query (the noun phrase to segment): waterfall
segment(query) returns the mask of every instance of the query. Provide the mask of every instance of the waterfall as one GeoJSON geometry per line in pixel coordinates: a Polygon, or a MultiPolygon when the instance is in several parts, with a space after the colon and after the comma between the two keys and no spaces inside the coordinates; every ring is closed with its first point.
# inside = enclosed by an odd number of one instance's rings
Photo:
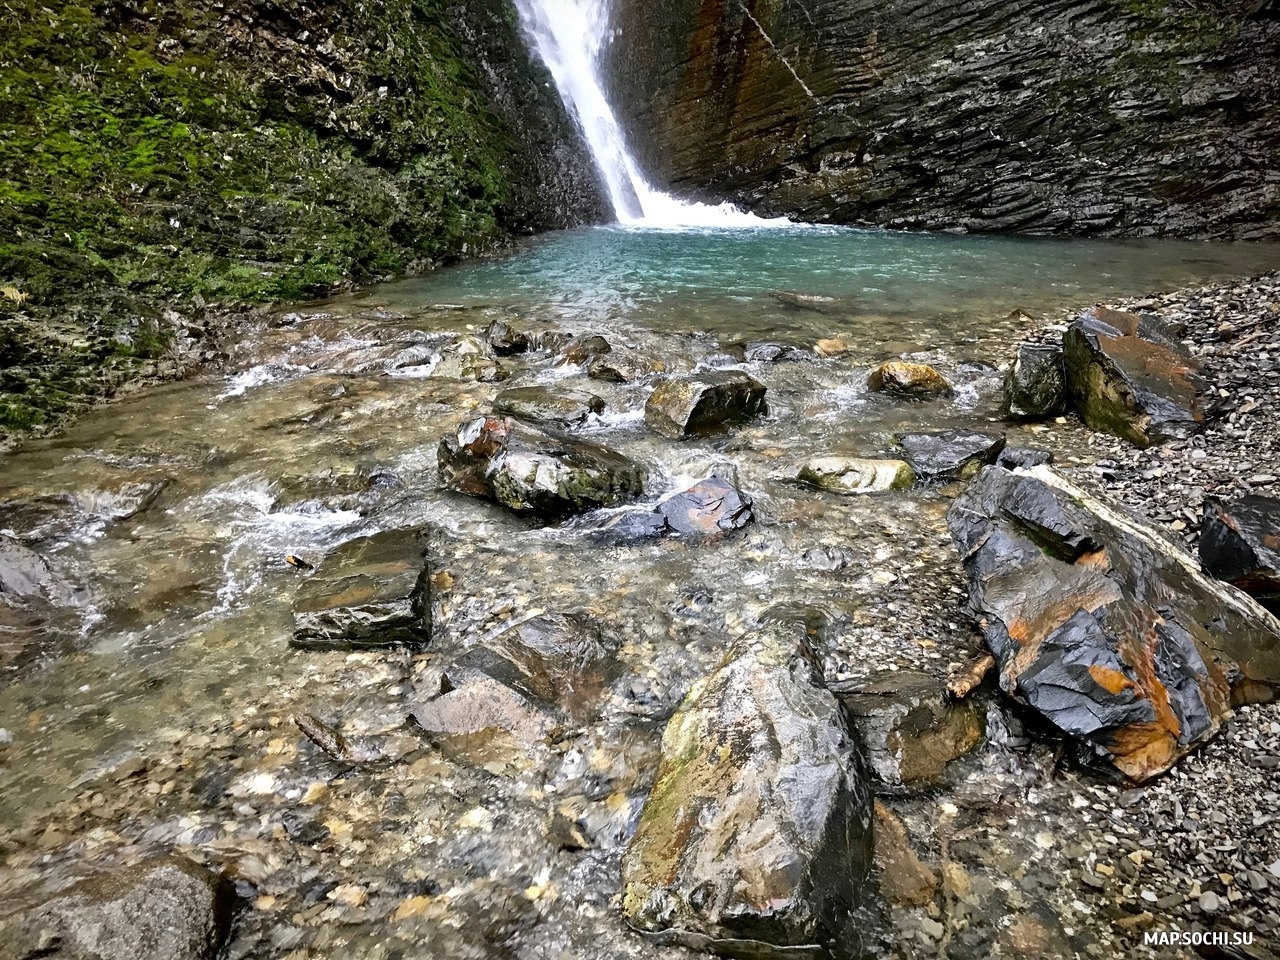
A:
{"type": "Polygon", "coordinates": [[[682,201],[653,187],[646,179],[627,146],[625,135],[607,98],[599,71],[602,51],[608,36],[607,0],[515,0],[520,19],[538,54],[550,71],[563,101],[578,121],[597,166],[605,182],[616,217],[623,223],[660,227],[765,226],[788,224],[786,219],[766,220],[741,211],[729,203],[714,205],[682,201]]]}

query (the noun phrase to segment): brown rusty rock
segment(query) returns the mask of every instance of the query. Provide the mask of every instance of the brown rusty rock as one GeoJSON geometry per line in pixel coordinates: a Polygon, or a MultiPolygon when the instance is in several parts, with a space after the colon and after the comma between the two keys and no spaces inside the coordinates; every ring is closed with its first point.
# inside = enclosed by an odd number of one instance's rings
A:
{"type": "Polygon", "coordinates": [[[868,378],[868,386],[872,391],[885,392],[916,399],[950,395],[953,391],[951,384],[931,366],[915,363],[894,361],[883,363],[872,371],[868,378]]]}
{"type": "Polygon", "coordinates": [[[729,482],[715,475],[661,502],[658,510],[671,531],[682,535],[712,536],[743,528],[754,520],[751,500],[729,482]]]}
{"type": "Polygon", "coordinates": [[[1244,595],[1203,575],[1190,557],[1156,531],[1069,483],[1045,466],[1016,474],[989,466],[954,504],[948,521],[970,576],[969,600],[999,665],[1003,691],[1042,713],[1066,733],[1084,742],[1131,779],[1142,782],[1160,773],[1213,736],[1229,712],[1232,690],[1273,691],[1280,686],[1280,622],[1244,595]]]}
{"type": "Polygon", "coordinates": [[[898,817],[882,802],[878,800],[873,804],[874,822],[875,860],[879,874],[880,888],[886,900],[895,906],[914,907],[922,906],[932,901],[938,889],[938,878],[935,872],[917,856],[911,844],[906,828],[898,817]]]}

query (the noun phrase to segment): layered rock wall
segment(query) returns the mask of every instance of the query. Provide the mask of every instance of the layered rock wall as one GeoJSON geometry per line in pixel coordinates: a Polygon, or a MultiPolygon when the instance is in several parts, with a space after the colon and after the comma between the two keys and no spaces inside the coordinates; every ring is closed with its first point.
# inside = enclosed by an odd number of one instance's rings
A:
{"type": "Polygon", "coordinates": [[[760,213],[809,220],[915,228],[1139,236],[1159,235],[1248,239],[1280,238],[1280,28],[1280,4],[1255,0],[1011,0],[613,0],[617,36],[610,49],[614,100],[655,179],[693,196],[729,197],[760,213]]]}

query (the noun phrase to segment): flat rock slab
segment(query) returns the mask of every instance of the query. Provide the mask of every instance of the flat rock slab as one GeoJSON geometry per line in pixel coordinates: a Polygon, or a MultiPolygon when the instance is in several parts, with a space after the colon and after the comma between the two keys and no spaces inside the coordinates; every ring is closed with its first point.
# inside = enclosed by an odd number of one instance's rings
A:
{"type": "Polygon", "coordinates": [[[754,520],[751,500],[729,482],[714,475],[663,501],[657,509],[670,531],[683,535],[709,536],[741,529],[754,520]]]}
{"type": "Polygon", "coordinates": [[[1030,420],[1055,416],[1065,411],[1067,392],[1063,349],[1061,345],[1019,344],[1018,352],[1004,383],[1004,405],[1006,414],[1011,418],[1030,420]]]}
{"type": "Polygon", "coordinates": [[[797,475],[798,480],[825,491],[834,493],[847,494],[877,493],[910,488],[915,482],[915,473],[906,462],[899,460],[882,460],[835,456],[813,458],[801,468],[797,475]]]}
{"type": "Polygon", "coordinates": [[[33,907],[0,920],[0,956],[16,959],[50,957],[60,960],[212,960],[219,955],[231,929],[235,896],[227,880],[190,861],[174,857],[154,860],[104,876],[87,879],[33,907]]]}
{"type": "Polygon", "coordinates": [[[1231,584],[1251,595],[1273,611],[1280,610],[1280,498],[1252,495],[1228,503],[1211,497],[1205,502],[1199,549],[1202,566],[1207,573],[1231,584]]]}
{"type": "Polygon", "coordinates": [[[871,788],[857,743],[844,711],[826,687],[801,629],[779,625],[735,640],[717,670],[694,686],[665,729],[657,778],[623,861],[623,912],[634,927],[677,943],[741,958],[783,955],[778,948],[820,948],[848,934],[863,897],[863,884],[871,862],[871,788]]]}
{"type": "Polygon", "coordinates": [[[1143,448],[1173,439],[1185,439],[1202,429],[1205,417],[1204,396],[1205,384],[1196,361],[1164,325],[1154,317],[1095,307],[1083,313],[1067,330],[1063,339],[1066,375],[1069,393],[1083,419],[1092,429],[1113,434],[1143,448]]]}
{"type": "Polygon", "coordinates": [[[295,598],[293,647],[313,649],[358,649],[429,641],[431,634],[430,593],[427,533],[421,529],[399,529],[358,538],[339,546],[318,564],[316,572],[301,585],[295,598]]]}
{"type": "Polygon", "coordinates": [[[448,488],[467,495],[494,500],[520,515],[547,521],[557,520],[598,508],[619,505],[642,494],[646,473],[642,467],[628,458],[599,444],[557,436],[509,418],[483,416],[462,425],[455,434],[444,437],[437,450],[441,481],[448,488]]]}
{"type": "Polygon", "coordinates": [[[766,412],[765,396],[766,388],[747,374],[737,371],[709,371],[666,380],[659,384],[646,402],[645,421],[655,432],[674,438],[708,435],[720,432],[732,425],[745,423],[766,412]]]}
{"type": "Polygon", "coordinates": [[[587,391],[569,388],[561,389],[544,386],[530,386],[501,390],[494,399],[494,410],[498,413],[512,416],[525,421],[564,429],[583,425],[592,414],[601,414],[605,408],[604,399],[587,391]]]}
{"type": "Polygon", "coordinates": [[[947,430],[913,434],[899,434],[896,439],[903,450],[906,461],[922,481],[951,481],[973,475],[983,466],[994,463],[1005,446],[1006,438],[1001,434],[978,431],[947,430]]]}
{"type": "Polygon", "coordinates": [[[1237,701],[1270,698],[1280,686],[1280,623],[1247,596],[1204,575],[1193,559],[1151,527],[1066,481],[1046,466],[1016,473],[990,466],[954,504],[947,520],[969,575],[969,601],[999,666],[1002,690],[1036,710],[1138,783],[1154,777],[1213,736],[1229,712],[1234,691],[1237,701]]]}

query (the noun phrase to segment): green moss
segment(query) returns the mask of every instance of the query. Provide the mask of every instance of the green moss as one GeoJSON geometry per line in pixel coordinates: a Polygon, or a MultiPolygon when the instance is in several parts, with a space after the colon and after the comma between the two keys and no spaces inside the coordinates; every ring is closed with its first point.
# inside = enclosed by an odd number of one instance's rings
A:
{"type": "MultiPolygon", "coordinates": [[[[139,317],[212,304],[250,304],[321,296],[344,284],[368,282],[486,248],[503,237],[508,135],[480,101],[475,71],[449,27],[443,0],[335,0],[318,8],[293,0],[139,0],[124,4],[84,0],[0,0],[7,28],[0,44],[0,286],[13,286],[27,298],[21,309],[34,318],[73,316],[89,340],[121,343],[118,353],[127,359],[139,356],[139,317]]],[[[0,426],[33,423],[27,400],[0,394],[0,426]]],[[[163,330],[149,339],[141,353],[153,357],[164,350],[163,330]]]]}

